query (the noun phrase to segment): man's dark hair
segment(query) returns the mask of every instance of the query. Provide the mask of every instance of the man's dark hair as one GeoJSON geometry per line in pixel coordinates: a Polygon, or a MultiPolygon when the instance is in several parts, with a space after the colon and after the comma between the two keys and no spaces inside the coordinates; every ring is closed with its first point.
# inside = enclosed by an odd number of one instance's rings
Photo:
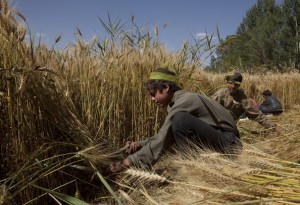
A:
{"type": "Polygon", "coordinates": [[[266,91],[265,89],[262,93],[262,95],[267,96],[271,96],[272,94],[272,92],[271,91],[267,89],[266,91]]]}
{"type": "MultiPolygon", "coordinates": [[[[177,92],[175,91],[181,90],[181,87],[179,86],[174,82],[163,80],[148,80],[146,83],[146,89],[150,91],[151,90],[159,90],[161,93],[166,86],[166,84],[167,84],[172,92],[177,92]]],[[[165,68],[158,68],[153,71],[163,73],[175,76],[177,75],[172,71],[169,70],[165,68]]]]}
{"type": "Polygon", "coordinates": [[[243,79],[243,77],[240,73],[236,72],[238,73],[234,73],[233,75],[229,75],[225,77],[225,80],[228,81],[232,81],[233,83],[237,82],[241,83],[243,79]]]}

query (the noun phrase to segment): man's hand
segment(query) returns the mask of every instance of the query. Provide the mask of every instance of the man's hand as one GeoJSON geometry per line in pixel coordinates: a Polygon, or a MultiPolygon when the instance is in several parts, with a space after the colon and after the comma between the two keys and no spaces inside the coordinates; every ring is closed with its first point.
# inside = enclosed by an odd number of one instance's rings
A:
{"type": "Polygon", "coordinates": [[[264,131],[267,133],[271,133],[270,134],[272,133],[278,135],[283,135],[284,134],[282,128],[280,126],[276,125],[275,125],[271,127],[264,131]]]}
{"type": "Polygon", "coordinates": [[[128,169],[130,165],[128,160],[126,158],[125,160],[111,163],[107,169],[107,171],[114,174],[119,173],[125,170],[126,169],[128,169]]]}
{"type": "Polygon", "coordinates": [[[126,145],[125,146],[126,148],[125,153],[130,154],[134,153],[138,150],[139,150],[141,146],[140,145],[138,142],[127,141],[126,145]]]}

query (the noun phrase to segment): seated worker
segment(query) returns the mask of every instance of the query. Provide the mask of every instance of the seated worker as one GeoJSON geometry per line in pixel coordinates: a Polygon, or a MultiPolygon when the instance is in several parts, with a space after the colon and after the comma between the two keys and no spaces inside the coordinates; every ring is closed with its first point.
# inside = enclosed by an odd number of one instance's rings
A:
{"type": "MultiPolygon", "coordinates": [[[[248,98],[254,106],[254,107],[259,108],[259,104],[255,101],[253,97],[248,96],[248,98]]],[[[247,118],[245,111],[239,118],[239,120],[248,120],[248,116],[247,118]]]]}
{"type": "Polygon", "coordinates": [[[169,149],[172,144],[175,143],[175,148],[182,149],[189,142],[193,142],[201,148],[207,148],[222,153],[235,153],[243,146],[239,138],[239,133],[234,120],[228,111],[218,103],[204,96],[183,90],[176,84],[176,78],[175,73],[163,68],[159,68],[151,73],[146,85],[152,100],[160,107],[166,107],[168,113],[162,126],[157,134],[149,138],[139,142],[128,142],[126,152],[130,155],[124,160],[112,163],[108,167],[109,171],[113,173],[117,173],[131,166],[148,168],[158,161],[164,152],[169,149]]]}
{"type": "Polygon", "coordinates": [[[276,127],[277,126],[267,119],[266,115],[261,112],[252,102],[245,94],[243,90],[240,87],[243,78],[240,73],[234,73],[236,74],[226,76],[227,88],[222,88],[216,91],[217,92],[210,97],[219,103],[228,110],[229,110],[234,119],[238,121],[240,117],[244,114],[248,118],[256,121],[266,128],[276,127]]]}
{"type": "Polygon", "coordinates": [[[283,111],[280,101],[276,98],[278,97],[273,96],[270,90],[264,90],[262,94],[264,98],[264,100],[260,106],[259,105],[259,109],[262,113],[267,114],[281,114],[283,111]]]}
{"type": "Polygon", "coordinates": [[[248,96],[248,98],[256,108],[259,108],[259,105],[257,101],[253,99],[255,98],[248,96]]]}

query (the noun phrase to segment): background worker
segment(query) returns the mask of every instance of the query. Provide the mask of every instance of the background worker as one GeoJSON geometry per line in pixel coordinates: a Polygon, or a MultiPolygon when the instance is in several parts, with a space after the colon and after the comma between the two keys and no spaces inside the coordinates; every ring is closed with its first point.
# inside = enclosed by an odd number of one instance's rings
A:
{"type": "Polygon", "coordinates": [[[234,119],[238,121],[240,117],[244,114],[248,118],[256,121],[266,128],[271,128],[275,127],[277,129],[276,125],[267,119],[266,115],[261,112],[252,102],[246,95],[240,87],[241,83],[242,83],[243,77],[240,73],[234,73],[236,74],[226,76],[225,79],[227,83],[227,88],[222,88],[216,91],[211,97],[211,98],[219,103],[228,110],[229,110],[234,119]]]}
{"type": "Polygon", "coordinates": [[[264,90],[262,94],[264,98],[264,100],[259,107],[259,110],[263,113],[268,115],[269,114],[273,114],[278,115],[276,114],[281,114],[283,111],[281,104],[277,97],[273,96],[271,91],[269,90],[264,90]]]}

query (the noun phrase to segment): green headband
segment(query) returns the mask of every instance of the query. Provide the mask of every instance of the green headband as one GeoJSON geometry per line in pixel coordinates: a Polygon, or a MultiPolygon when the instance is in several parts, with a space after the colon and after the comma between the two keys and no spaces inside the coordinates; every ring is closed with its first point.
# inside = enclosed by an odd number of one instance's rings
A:
{"type": "Polygon", "coordinates": [[[176,80],[176,76],[169,74],[155,71],[153,72],[151,72],[149,79],[150,80],[163,80],[173,82],[177,81],[176,80]]]}

